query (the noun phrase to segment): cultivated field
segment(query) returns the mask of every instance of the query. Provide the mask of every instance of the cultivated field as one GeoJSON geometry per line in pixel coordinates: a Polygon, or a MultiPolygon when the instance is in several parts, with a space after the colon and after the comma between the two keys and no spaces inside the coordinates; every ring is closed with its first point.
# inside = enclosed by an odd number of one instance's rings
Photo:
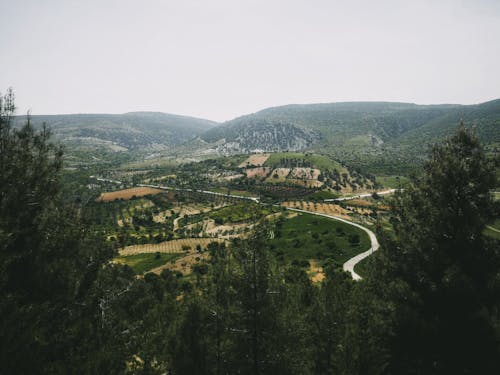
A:
{"type": "Polygon", "coordinates": [[[313,168],[293,168],[290,175],[292,178],[303,179],[303,178],[313,180],[317,180],[321,172],[319,169],[313,168]]]}
{"type": "Polygon", "coordinates": [[[250,166],[262,166],[270,156],[269,154],[253,154],[255,155],[251,155],[244,161],[239,165],[240,168],[244,168],[250,166]]]}
{"type": "Polygon", "coordinates": [[[146,253],[154,253],[158,252],[163,253],[174,253],[185,252],[187,248],[194,250],[198,244],[203,248],[206,248],[209,243],[214,242],[221,242],[224,240],[209,238],[188,238],[184,239],[177,239],[169,241],[162,242],[158,244],[152,244],[136,245],[128,246],[124,248],[119,250],[119,254],[123,256],[146,253]]]}
{"type": "Polygon", "coordinates": [[[268,176],[271,170],[271,168],[267,167],[259,167],[255,168],[246,169],[245,172],[245,173],[248,179],[249,178],[264,177],[268,176]]]}
{"type": "Polygon", "coordinates": [[[128,200],[134,197],[140,197],[148,195],[156,194],[164,192],[163,190],[146,187],[138,187],[134,188],[127,189],[111,192],[102,193],[98,199],[98,201],[108,202],[120,199],[128,200]]]}
{"type": "Polygon", "coordinates": [[[325,203],[316,203],[305,201],[289,201],[281,203],[283,206],[293,208],[302,209],[308,211],[338,216],[347,219],[352,219],[348,215],[350,211],[345,209],[340,206],[335,204],[325,203]]]}
{"type": "Polygon", "coordinates": [[[284,182],[288,176],[290,174],[291,170],[290,168],[275,168],[266,180],[266,182],[276,183],[277,182],[284,182]]]}
{"type": "Polygon", "coordinates": [[[309,188],[317,188],[323,186],[323,182],[317,180],[313,180],[309,179],[308,180],[298,179],[293,179],[289,178],[288,180],[287,178],[287,182],[292,183],[296,185],[303,186],[309,188]]]}
{"type": "Polygon", "coordinates": [[[364,199],[354,199],[346,202],[348,205],[365,207],[369,207],[374,205],[374,203],[364,199]]]}

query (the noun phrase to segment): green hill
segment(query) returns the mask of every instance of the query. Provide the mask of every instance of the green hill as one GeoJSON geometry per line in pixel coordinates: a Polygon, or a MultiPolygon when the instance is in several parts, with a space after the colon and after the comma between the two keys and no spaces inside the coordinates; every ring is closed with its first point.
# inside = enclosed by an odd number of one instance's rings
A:
{"type": "Polygon", "coordinates": [[[476,105],[419,105],[408,103],[376,102],[354,102],[323,104],[291,105],[270,108],[229,121],[202,134],[197,140],[197,146],[192,148],[196,153],[235,154],[256,151],[293,151],[306,150],[326,154],[346,164],[367,172],[379,174],[394,174],[407,173],[420,163],[431,144],[440,140],[452,133],[462,119],[469,126],[474,126],[483,142],[488,146],[495,147],[500,141],[500,99],[476,105]]]}
{"type": "MultiPolygon", "coordinates": [[[[118,151],[141,151],[164,150],[186,141],[203,132],[217,125],[217,123],[207,120],[190,117],[154,112],[132,112],[123,114],[80,114],[58,115],[44,115],[32,116],[32,121],[35,127],[39,127],[45,122],[53,132],[56,139],[60,140],[72,150],[80,149],[84,150],[100,148],[118,151]]],[[[26,121],[26,116],[18,116],[15,121],[18,125],[26,121]]]]}

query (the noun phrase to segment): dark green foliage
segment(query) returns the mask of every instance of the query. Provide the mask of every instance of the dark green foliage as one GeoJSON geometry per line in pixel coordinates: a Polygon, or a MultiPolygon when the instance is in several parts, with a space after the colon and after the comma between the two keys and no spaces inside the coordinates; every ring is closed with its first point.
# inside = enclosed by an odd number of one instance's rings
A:
{"type": "MultiPolygon", "coordinates": [[[[68,205],[60,193],[61,150],[49,142],[49,131],[35,132],[29,123],[15,131],[10,125],[14,99],[11,93],[0,101],[0,372],[8,374],[276,374],[500,374],[499,332],[500,276],[500,242],[482,235],[487,223],[497,226],[498,204],[493,201],[490,192],[497,184],[494,164],[487,159],[475,136],[463,128],[442,146],[435,148],[423,174],[412,181],[395,199],[393,217],[394,237],[384,237],[382,250],[365,265],[366,281],[356,282],[338,268],[325,266],[326,279],[314,286],[307,275],[308,259],[333,254],[342,262],[367,245],[367,239],[349,226],[305,214],[289,220],[278,219],[274,229],[262,222],[246,240],[235,239],[230,246],[214,242],[206,247],[211,257],[195,266],[193,277],[167,270],[137,278],[131,268],[108,262],[116,253],[104,239],[106,227],[125,206],[122,201],[108,205],[108,212],[68,205]],[[81,220],[86,211],[99,221],[91,228],[81,220]]],[[[219,210],[222,221],[236,221],[255,205],[242,205],[234,212],[219,210]]],[[[150,212],[134,215],[137,226],[151,220],[150,212]]],[[[164,262],[163,254],[148,254],[148,262],[164,262]]],[[[254,212],[256,220],[269,212],[254,212]]],[[[123,245],[122,232],[114,241],[123,245]]],[[[165,205],[166,198],[152,198],[165,205]]]]}
{"type": "Polygon", "coordinates": [[[348,259],[360,252],[366,250],[370,247],[369,239],[366,233],[357,228],[341,222],[326,218],[308,214],[300,214],[297,216],[286,220],[277,226],[276,231],[280,235],[275,235],[274,239],[268,241],[275,252],[283,252],[285,259],[289,261],[304,261],[317,258],[318,253],[322,253],[321,260],[333,259],[339,266],[348,259]]]}
{"type": "MultiPolygon", "coordinates": [[[[0,292],[1,340],[0,359],[3,371],[7,373],[59,373],[76,372],[91,365],[83,360],[88,345],[99,338],[87,335],[101,323],[95,319],[98,306],[93,299],[95,282],[104,264],[115,252],[103,243],[83,225],[77,209],[63,205],[60,199],[58,179],[62,163],[62,150],[49,142],[50,132],[45,128],[36,133],[28,120],[25,126],[17,130],[12,129],[10,122],[14,95],[10,92],[0,106],[0,292]]],[[[101,366],[98,358],[91,366],[101,366]]]]}
{"type": "Polygon", "coordinates": [[[374,287],[382,300],[390,302],[391,329],[394,333],[388,348],[391,354],[388,370],[392,373],[424,373],[428,374],[457,373],[474,373],[491,374],[500,372],[500,354],[498,350],[497,312],[500,304],[500,289],[498,281],[498,271],[500,267],[500,244],[481,235],[486,223],[490,220],[494,206],[489,190],[496,186],[495,164],[487,159],[475,135],[462,127],[454,136],[441,146],[435,148],[421,175],[400,194],[395,202],[393,222],[397,239],[386,238],[379,262],[371,266],[373,282],[380,285],[374,287]]]}

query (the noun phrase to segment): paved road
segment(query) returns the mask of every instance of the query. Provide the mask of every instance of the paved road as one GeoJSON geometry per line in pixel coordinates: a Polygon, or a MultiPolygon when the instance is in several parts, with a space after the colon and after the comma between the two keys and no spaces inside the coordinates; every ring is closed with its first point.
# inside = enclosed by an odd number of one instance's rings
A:
{"type": "Polygon", "coordinates": [[[164,190],[186,192],[195,192],[204,194],[228,197],[237,199],[248,200],[259,203],[259,198],[255,197],[242,196],[222,193],[197,189],[181,188],[177,188],[159,185],[143,184],[137,184],[137,186],[154,188],[164,190]]]}
{"type": "Polygon", "coordinates": [[[369,256],[379,249],[380,246],[376,237],[374,233],[370,230],[363,226],[341,218],[335,216],[319,213],[299,209],[291,208],[287,208],[288,210],[305,213],[311,214],[328,218],[343,222],[350,225],[354,226],[364,231],[368,234],[371,244],[371,248],[364,252],[359,254],[345,262],[343,265],[343,270],[351,273],[354,280],[359,280],[363,278],[354,271],[354,266],[358,263],[365,258],[369,256]]]}
{"type": "MultiPolygon", "coordinates": [[[[358,280],[363,279],[354,270],[355,265],[365,258],[369,256],[379,249],[379,244],[375,235],[372,231],[361,225],[335,216],[309,211],[287,207],[288,210],[321,216],[343,222],[356,227],[364,231],[368,234],[372,246],[366,251],[355,256],[347,261],[343,265],[343,270],[351,273],[354,280],[358,280]]],[[[194,189],[188,189],[176,188],[158,185],[144,184],[137,184],[137,186],[155,188],[165,190],[196,192],[211,195],[226,196],[233,198],[254,201],[252,202],[260,203],[259,198],[225,194],[216,192],[194,189]]],[[[371,196],[371,194],[362,194],[353,197],[339,198],[337,200],[343,200],[359,198],[371,196]]],[[[393,193],[396,189],[391,189],[389,190],[376,193],[380,195],[393,193]]],[[[98,180],[110,182],[115,182],[115,181],[97,178],[98,180]]]]}
{"type": "MultiPolygon", "coordinates": [[[[361,194],[347,197],[343,197],[331,199],[325,199],[324,202],[336,202],[348,200],[371,197],[373,193],[364,193],[366,194],[361,194]]],[[[397,189],[390,189],[385,191],[375,192],[379,195],[385,195],[394,193],[397,189]]]]}

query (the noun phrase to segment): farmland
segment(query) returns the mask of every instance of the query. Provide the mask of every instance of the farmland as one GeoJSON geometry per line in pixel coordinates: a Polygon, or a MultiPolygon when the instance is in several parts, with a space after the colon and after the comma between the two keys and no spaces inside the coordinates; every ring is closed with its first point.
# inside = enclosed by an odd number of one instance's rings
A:
{"type": "Polygon", "coordinates": [[[124,256],[147,253],[154,253],[158,252],[171,254],[185,252],[194,250],[198,247],[205,249],[209,243],[216,241],[218,239],[206,238],[185,238],[162,242],[157,244],[149,244],[128,246],[120,250],[119,251],[120,256],[124,256]]]}
{"type": "Polygon", "coordinates": [[[349,215],[350,211],[336,204],[330,203],[318,203],[307,201],[287,201],[282,203],[283,207],[300,209],[308,211],[338,216],[346,219],[350,219],[349,215]]]}
{"type": "Polygon", "coordinates": [[[244,161],[238,166],[242,168],[252,166],[262,166],[266,161],[269,158],[270,154],[255,154],[251,155],[244,161]]]}
{"type": "Polygon", "coordinates": [[[310,259],[315,259],[323,263],[333,262],[337,267],[356,254],[369,248],[370,244],[368,236],[364,232],[357,228],[341,222],[326,218],[308,214],[300,214],[296,216],[288,219],[281,219],[277,221],[274,238],[269,241],[271,248],[279,258],[285,261],[302,263],[309,262],[310,259]]]}
{"type": "Polygon", "coordinates": [[[113,260],[117,263],[126,265],[132,268],[132,269],[138,276],[152,269],[157,268],[167,263],[167,262],[171,262],[183,255],[182,253],[168,253],[170,254],[162,253],[137,253],[139,254],[127,255],[120,255],[113,260]]]}
{"type": "Polygon", "coordinates": [[[162,193],[163,190],[146,187],[137,187],[133,188],[127,189],[117,191],[102,193],[98,199],[103,202],[108,202],[118,200],[128,200],[134,197],[141,197],[154,194],[162,193]]]}

